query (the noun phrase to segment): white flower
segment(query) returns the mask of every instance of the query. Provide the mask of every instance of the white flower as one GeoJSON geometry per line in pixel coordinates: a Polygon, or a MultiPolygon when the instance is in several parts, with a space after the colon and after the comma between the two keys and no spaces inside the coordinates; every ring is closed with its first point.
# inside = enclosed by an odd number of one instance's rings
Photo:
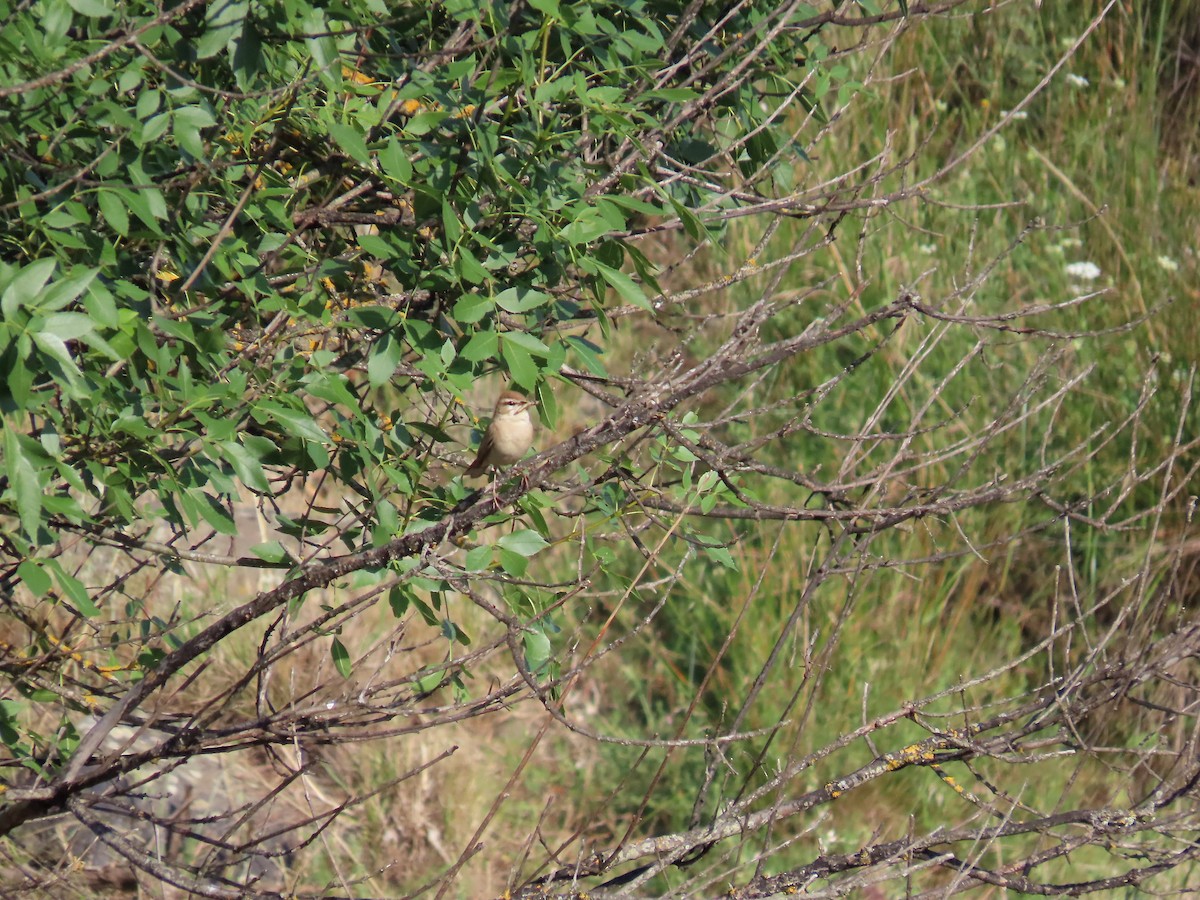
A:
{"type": "Polygon", "coordinates": [[[1083,281],[1092,281],[1100,277],[1102,273],[1100,268],[1092,262],[1076,262],[1067,265],[1066,270],[1067,276],[1083,281]]]}
{"type": "Polygon", "coordinates": [[[1076,87],[1083,88],[1089,86],[1089,81],[1086,77],[1073,73],[1068,73],[1066,76],[1067,81],[1076,87]]]}
{"type": "Polygon", "coordinates": [[[1179,263],[1170,257],[1165,255],[1161,255],[1157,257],[1157,263],[1164,271],[1171,272],[1176,272],[1179,268],[1179,263]]]}
{"type": "Polygon", "coordinates": [[[1011,112],[1007,110],[1002,111],[1002,116],[1009,117],[1013,120],[1024,120],[1028,118],[1028,112],[1025,110],[1020,110],[1015,112],[1011,112]]]}
{"type": "Polygon", "coordinates": [[[937,247],[932,243],[926,243],[917,246],[919,252],[926,255],[932,255],[937,252],[937,247]]]}

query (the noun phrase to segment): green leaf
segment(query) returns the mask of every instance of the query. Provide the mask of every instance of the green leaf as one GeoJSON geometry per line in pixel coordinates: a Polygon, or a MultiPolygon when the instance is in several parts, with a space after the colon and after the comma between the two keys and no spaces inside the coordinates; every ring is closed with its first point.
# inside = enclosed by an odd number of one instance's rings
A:
{"type": "Polygon", "coordinates": [[[473,334],[459,352],[459,357],[472,362],[479,362],[493,357],[498,349],[499,337],[495,331],[480,331],[473,334]]]}
{"type": "Polygon", "coordinates": [[[442,206],[442,220],[447,244],[452,246],[457,244],[462,235],[463,231],[462,225],[452,205],[443,197],[442,206]]]}
{"type": "Polygon", "coordinates": [[[141,146],[155,141],[165,133],[171,125],[172,117],[170,112],[165,111],[147,119],[143,124],[140,134],[137,134],[137,141],[141,146]]]}
{"type": "Polygon", "coordinates": [[[63,341],[73,340],[90,334],[93,330],[93,325],[89,316],[79,313],[61,312],[47,316],[40,330],[43,333],[52,334],[63,341]]]}
{"type": "Polygon", "coordinates": [[[493,556],[493,548],[489,545],[483,545],[474,548],[467,553],[464,562],[464,569],[469,572],[479,572],[484,571],[490,566],[493,556]]]}
{"type": "Polygon", "coordinates": [[[71,10],[68,4],[62,0],[54,0],[54,2],[44,3],[38,10],[39,23],[47,40],[47,43],[52,45],[57,44],[65,38],[73,20],[71,10]]]}
{"type": "MultiPolygon", "coordinates": [[[[664,88],[648,91],[642,95],[642,99],[662,99],[671,102],[686,102],[695,99],[699,96],[697,92],[690,88],[683,88],[675,87],[673,88],[664,88]]],[[[610,196],[610,200],[616,198],[610,196]]]]}
{"type": "Polygon", "coordinates": [[[118,234],[122,236],[127,236],[129,231],[129,216],[125,205],[121,198],[114,190],[100,190],[97,195],[97,200],[101,214],[110,227],[118,234]]]}
{"type": "Polygon", "coordinates": [[[538,406],[545,424],[552,429],[556,428],[558,417],[557,401],[550,386],[547,382],[540,382],[537,387],[536,392],[538,400],[538,406]]]}
{"type": "Polygon", "coordinates": [[[706,556],[728,569],[734,570],[738,570],[738,565],[727,548],[723,547],[707,547],[702,551],[706,556]]]}
{"type": "Polygon", "coordinates": [[[455,272],[466,282],[477,285],[494,281],[492,274],[478,261],[465,244],[459,244],[456,248],[454,260],[455,272]]]}
{"type": "MultiPolygon", "coordinates": [[[[30,408],[32,396],[32,387],[35,375],[33,369],[26,365],[23,359],[13,358],[5,383],[14,402],[20,409],[30,408]]],[[[39,373],[43,367],[38,366],[39,373]]]]}
{"type": "Polygon", "coordinates": [[[250,549],[251,553],[267,562],[273,563],[294,562],[288,552],[278,540],[274,540],[254,545],[250,549]]]}
{"type": "Polygon", "coordinates": [[[195,501],[195,507],[205,521],[218,533],[232,536],[238,534],[238,528],[229,511],[214,496],[199,490],[188,492],[195,501]]]}
{"type": "Polygon", "coordinates": [[[401,323],[402,318],[395,310],[385,307],[373,305],[351,308],[345,312],[348,320],[365,328],[377,330],[385,330],[393,328],[401,323]]]}
{"type": "Polygon", "coordinates": [[[196,54],[199,59],[207,59],[224,50],[232,39],[242,32],[249,5],[248,0],[214,0],[206,4],[206,29],[196,44],[196,54]]]}
{"type": "Polygon", "coordinates": [[[261,461],[246,447],[234,441],[223,441],[218,444],[223,456],[230,464],[238,478],[250,489],[263,493],[270,493],[270,485],[263,470],[261,461]]]}
{"type": "Polygon", "coordinates": [[[514,342],[509,340],[507,333],[501,347],[501,352],[512,379],[520,386],[528,390],[535,389],[538,377],[538,369],[528,351],[514,342]]]}
{"type": "Polygon", "coordinates": [[[80,613],[89,618],[97,617],[101,612],[90,597],[86,588],[81,581],[65,571],[56,560],[51,560],[55,565],[50,566],[62,591],[80,613]]]}
{"type": "Polygon", "coordinates": [[[23,530],[31,540],[36,540],[41,521],[43,485],[33,461],[23,448],[21,438],[9,422],[4,421],[4,466],[23,530]]]}
{"type": "Polygon", "coordinates": [[[54,271],[56,260],[48,257],[25,265],[0,296],[0,311],[6,319],[15,316],[18,309],[23,306],[28,307],[34,306],[33,302],[38,296],[54,271]]]}
{"type": "Polygon", "coordinates": [[[376,520],[372,530],[372,540],[374,546],[383,546],[402,531],[398,511],[392,503],[386,499],[379,501],[376,507],[376,520]]]}
{"type": "Polygon", "coordinates": [[[161,192],[155,189],[148,188],[137,191],[121,191],[117,192],[130,211],[134,213],[140,221],[156,235],[163,236],[164,234],[159,220],[166,220],[168,216],[164,198],[161,192]]]}
{"type": "Polygon", "coordinates": [[[434,130],[451,114],[446,110],[427,110],[419,113],[407,122],[403,128],[406,133],[413,136],[418,136],[426,134],[434,130]]]}
{"type": "Polygon", "coordinates": [[[255,76],[264,69],[261,39],[253,27],[244,23],[241,31],[233,36],[231,42],[233,50],[232,57],[232,66],[236,80],[240,89],[247,92],[253,85],[255,76]]]}
{"type": "Polygon", "coordinates": [[[493,299],[474,293],[462,295],[455,304],[454,311],[454,319],[461,324],[472,324],[479,321],[492,310],[494,303],[493,299]]]}
{"type": "Polygon", "coordinates": [[[546,357],[550,354],[549,348],[540,340],[532,335],[519,331],[504,332],[503,340],[521,347],[530,353],[537,356],[546,357]]]}
{"type": "Polygon", "coordinates": [[[352,126],[340,123],[334,123],[329,126],[329,132],[336,142],[351,158],[360,163],[369,165],[370,155],[361,130],[352,126]]]}
{"type": "Polygon", "coordinates": [[[544,673],[551,658],[552,644],[545,632],[539,629],[525,632],[523,640],[525,653],[525,664],[533,675],[538,676],[544,673]]]}
{"type": "Polygon", "coordinates": [[[607,371],[599,356],[603,351],[594,344],[581,337],[569,335],[566,339],[568,345],[578,354],[584,365],[592,374],[603,377],[607,377],[607,371]]]}
{"type": "Polygon", "coordinates": [[[27,559],[21,562],[17,569],[18,576],[28,589],[37,597],[45,595],[50,589],[52,585],[51,577],[42,566],[35,561],[27,559]]]}
{"type": "Polygon", "coordinates": [[[388,599],[389,605],[395,618],[401,618],[406,614],[412,597],[411,590],[405,586],[401,585],[397,585],[389,591],[388,599]]]}
{"type": "Polygon", "coordinates": [[[377,388],[391,381],[398,365],[403,360],[404,348],[403,343],[389,333],[384,335],[371,346],[367,364],[368,381],[372,388],[377,388]]]}
{"type": "Polygon", "coordinates": [[[522,529],[503,536],[497,541],[497,545],[502,548],[513,552],[525,557],[531,557],[550,545],[542,536],[535,531],[527,529],[522,529]]]}
{"type": "Polygon", "coordinates": [[[500,548],[498,554],[500,565],[504,572],[514,578],[520,578],[524,576],[528,568],[528,558],[511,550],[500,548]]]}
{"type": "Polygon", "coordinates": [[[342,80],[340,61],[336,43],[330,33],[323,9],[310,7],[301,21],[300,32],[304,34],[312,34],[321,36],[305,39],[305,46],[322,81],[330,88],[340,89],[342,80]]]}
{"type": "Polygon", "coordinates": [[[174,110],[172,116],[172,131],[179,146],[194,158],[201,159],[206,156],[206,149],[200,134],[201,129],[212,126],[216,122],[210,112],[199,106],[183,106],[174,110]]]}
{"type": "Polygon", "coordinates": [[[67,0],[68,4],[83,16],[91,18],[98,18],[112,15],[113,11],[113,7],[109,0],[67,0]]]}
{"type": "Polygon", "coordinates": [[[554,299],[549,294],[528,288],[518,287],[511,287],[502,291],[495,296],[494,302],[503,309],[513,314],[524,313],[549,303],[554,299]]]}
{"type": "Polygon", "coordinates": [[[446,677],[444,672],[437,671],[428,673],[416,679],[415,684],[417,691],[421,694],[429,694],[441,686],[446,677]]]}
{"type": "Polygon", "coordinates": [[[316,372],[306,377],[307,388],[312,396],[335,403],[340,403],[351,409],[357,408],[360,402],[357,397],[350,389],[348,380],[345,374],[338,372],[316,372]]]}
{"type": "Polygon", "coordinates": [[[307,412],[301,412],[284,407],[274,402],[266,401],[255,405],[255,411],[264,415],[282,425],[289,435],[316,442],[323,443],[329,439],[327,435],[307,412]]]}
{"type": "Polygon", "coordinates": [[[10,699],[0,700],[0,741],[9,747],[15,757],[20,758],[28,755],[28,749],[22,746],[19,732],[14,726],[22,716],[23,704],[18,701],[10,699]]]}
{"type": "Polygon", "coordinates": [[[603,279],[616,290],[623,299],[632,304],[648,311],[654,311],[652,306],[639,285],[624,273],[592,259],[593,264],[603,279]]]}
{"type": "Polygon", "coordinates": [[[407,185],[413,177],[413,169],[405,151],[400,143],[395,137],[391,137],[377,156],[385,175],[407,185]]]}
{"type": "Polygon", "coordinates": [[[40,296],[37,306],[40,310],[47,311],[58,310],[74,301],[88,288],[99,273],[99,268],[77,268],[67,277],[54,281],[40,296]]]}
{"type": "Polygon", "coordinates": [[[443,637],[452,642],[456,642],[466,646],[470,645],[471,641],[468,635],[455,623],[449,619],[443,619],[441,622],[441,632],[443,637]]]}
{"type": "Polygon", "coordinates": [[[343,643],[336,637],[334,637],[331,646],[331,655],[336,669],[341,674],[343,678],[349,678],[352,673],[352,667],[349,653],[343,643]]]}
{"type": "Polygon", "coordinates": [[[599,209],[589,206],[578,210],[573,221],[560,231],[560,236],[569,243],[577,245],[588,244],[613,230],[610,223],[599,209]]]}

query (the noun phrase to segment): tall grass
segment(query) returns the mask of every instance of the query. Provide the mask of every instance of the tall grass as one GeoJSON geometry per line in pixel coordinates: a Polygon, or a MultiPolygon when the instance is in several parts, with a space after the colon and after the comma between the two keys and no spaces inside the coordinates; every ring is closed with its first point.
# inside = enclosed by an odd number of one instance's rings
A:
{"type": "MultiPolygon", "coordinates": [[[[971,299],[975,313],[1055,301],[1097,290],[1103,297],[1052,318],[1063,331],[1112,331],[1065,344],[1071,370],[1093,369],[1084,395],[1054,416],[1051,444],[1069,448],[1135,406],[1143,391],[1142,373],[1155,368],[1158,380],[1138,428],[1114,441],[1071,475],[1079,497],[1118,479],[1134,455],[1139,466],[1164,457],[1176,433],[1180,394],[1189,368],[1200,362],[1197,238],[1200,195],[1187,181],[1187,128],[1164,115],[1159,92],[1176,43],[1170,37],[1200,6],[1129,3],[1116,10],[1045,91],[965,165],[929,192],[938,204],[917,204],[844,223],[835,251],[794,265],[780,291],[824,283],[868,309],[910,287],[931,298],[946,296],[994,259],[997,269],[971,299]],[[1100,271],[1094,282],[1073,275],[1072,263],[1093,263],[1100,271]],[[1012,244],[1036,218],[1039,222],[1019,247],[1012,244]]],[[[761,761],[758,740],[730,749],[725,765],[745,776],[756,761],[767,779],[777,756],[808,754],[873,716],[935,691],[1018,653],[1046,631],[1065,567],[1088,579],[1079,589],[1099,593],[1132,573],[1153,534],[1137,511],[1154,506],[1153,485],[1127,496],[1117,517],[1130,516],[1129,532],[1075,528],[1068,550],[1064,528],[990,547],[1050,517],[1035,503],[980,510],[951,522],[925,522],[887,536],[871,548],[878,558],[922,558],[963,542],[990,549],[919,567],[876,570],[814,599],[792,635],[795,670],[820,666],[820,685],[795,698],[796,684],[774,678],[759,694],[744,727],[754,730],[789,719],[761,761]],[[812,638],[842,627],[841,639],[827,659],[804,659],[812,638]]],[[[895,157],[916,154],[915,178],[931,174],[1017,105],[1067,49],[1101,3],[1045,4],[1036,16],[1026,4],[934,22],[898,40],[886,63],[892,78],[877,78],[815,155],[815,182],[845,159],[867,159],[892,135],[895,157]]],[[[715,566],[687,577],[648,630],[603,673],[612,699],[601,719],[611,734],[668,736],[672,716],[687,707],[747,597],[753,608],[709,680],[689,735],[729,723],[791,611],[822,538],[813,527],[768,525],[738,529],[737,572],[715,566]]],[[[819,826],[814,837],[771,859],[775,869],[814,855],[814,843],[852,849],[886,819],[934,827],[962,797],[927,770],[872,787],[819,826]]],[[[671,766],[628,746],[601,745],[602,783],[620,774],[641,787],[658,778],[647,829],[686,827],[705,764],[698,753],[677,753],[671,766]]],[[[901,333],[817,409],[815,425],[845,431],[862,422],[919,345],[923,331],[901,333]]],[[[978,427],[971,401],[989,397],[1030,366],[1036,345],[998,342],[944,393],[946,416],[959,416],[961,429],[978,427]]],[[[1028,794],[1107,804],[1129,796],[1102,767],[1063,767],[1027,784],[1028,794]]],[[[802,392],[845,367],[849,357],[830,350],[802,360],[764,388],[776,397],[802,392]]],[[[810,440],[787,445],[784,464],[810,471],[838,465],[838,445],[810,440]]],[[[1018,432],[998,447],[993,464],[1009,472],[1029,468],[1042,435],[1018,432]]],[[[943,341],[925,364],[928,379],[937,379],[959,359],[971,334],[943,341]]],[[[1016,668],[989,685],[997,698],[1031,690],[1047,673],[1016,668]]],[[[1113,744],[1130,745],[1145,737],[1134,719],[1106,723],[1113,744]]],[[[841,771],[813,770],[814,785],[871,757],[863,744],[837,760],[841,771]]],[[[605,808],[615,821],[633,814],[642,794],[632,789],[605,808]]],[[[770,327],[798,331],[809,321],[802,303],[770,327]]],[[[798,239],[800,226],[780,229],[773,246],[786,249],[798,239]]],[[[719,274],[721,257],[698,263],[697,278],[719,274]]],[[[757,236],[747,231],[730,236],[747,254],[757,236]]],[[[1182,500],[1161,529],[1182,528],[1182,500]]],[[[1093,863],[1086,852],[1070,861],[1076,876],[1093,863]]]]}

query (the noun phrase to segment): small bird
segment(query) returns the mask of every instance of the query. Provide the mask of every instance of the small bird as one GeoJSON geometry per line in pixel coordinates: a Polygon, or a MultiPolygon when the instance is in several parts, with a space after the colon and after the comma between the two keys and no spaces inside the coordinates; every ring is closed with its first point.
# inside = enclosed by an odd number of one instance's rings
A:
{"type": "Polygon", "coordinates": [[[519,460],[532,446],[534,429],[533,423],[528,411],[534,402],[513,391],[504,391],[497,400],[492,419],[481,442],[476,458],[463,474],[468,477],[475,477],[484,474],[489,468],[509,465],[519,460]]]}

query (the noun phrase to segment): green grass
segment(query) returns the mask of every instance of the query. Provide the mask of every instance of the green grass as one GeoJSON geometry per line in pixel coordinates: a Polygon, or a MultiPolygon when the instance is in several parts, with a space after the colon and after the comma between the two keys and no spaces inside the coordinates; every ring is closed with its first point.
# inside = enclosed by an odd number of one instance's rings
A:
{"type": "MultiPolygon", "coordinates": [[[[942,395],[947,429],[931,435],[922,450],[978,427],[988,399],[1011,386],[1045,351],[1064,351],[1046,386],[1092,365],[1094,370],[1075,399],[998,441],[982,470],[1028,471],[1044,437],[1050,453],[1078,445],[1098,427],[1129,414],[1143,389],[1142,372],[1157,367],[1159,383],[1135,429],[1139,466],[1164,457],[1174,437],[1187,368],[1200,362],[1195,234],[1200,198],[1163,134],[1183,130],[1159,108],[1158,75],[1171,64],[1166,20],[1117,11],[1028,110],[929,195],[972,211],[919,204],[845,223],[835,250],[794,264],[780,292],[833,282],[770,324],[779,334],[801,331],[824,299],[854,290],[854,239],[864,227],[860,308],[870,309],[912,286],[931,301],[946,297],[994,259],[997,269],[970,298],[972,314],[1060,300],[1101,288],[1104,296],[1037,321],[1047,328],[1076,331],[1130,328],[1083,339],[1024,343],[984,333],[993,343],[942,395]],[[1067,264],[1087,260],[1101,267],[1099,280],[1083,284],[1068,273],[1067,264]],[[1010,245],[1036,217],[1041,220],[1019,247],[1010,245]]],[[[826,745],[864,720],[936,692],[1015,656],[1045,633],[1064,566],[1073,565],[1083,592],[1108,590],[1135,571],[1149,534],[1145,520],[1126,534],[1075,527],[1068,553],[1062,526],[1004,545],[1004,539],[1051,517],[1047,508],[1033,503],[986,508],[949,521],[927,521],[880,538],[870,549],[879,558],[916,558],[971,543],[989,549],[934,564],[870,572],[853,584],[828,582],[809,600],[784,644],[792,663],[776,670],[746,716],[744,729],[767,728],[786,718],[755,774],[751,767],[765,738],[730,748],[728,790],[768,779],[779,757],[796,758],[826,745]],[[802,682],[804,649],[813,639],[817,668],[802,682]]],[[[760,571],[767,572],[748,616],[712,676],[685,733],[696,737],[731,721],[798,600],[808,565],[825,540],[815,526],[789,525],[772,552],[778,525],[739,528],[738,573],[716,566],[689,571],[655,621],[603,674],[615,699],[602,722],[610,734],[666,737],[693,697],[760,571]]],[[[933,172],[1016,105],[1065,50],[1099,4],[1046,4],[1038,17],[1017,6],[988,17],[941,21],[900,40],[887,68],[906,77],[869,88],[818,155],[829,164],[877,152],[885,131],[896,136],[895,157],[917,151],[916,178],[933,172]]],[[[838,852],[857,847],[883,824],[885,840],[908,826],[925,829],[965,816],[963,801],[930,771],[910,771],[855,792],[832,809],[825,846],[838,852]]],[[[1063,760],[1012,772],[984,762],[978,769],[1016,794],[1096,805],[1129,803],[1131,791],[1106,767],[1063,760]]],[[[820,404],[813,422],[831,430],[853,431],[896,379],[928,330],[910,325],[820,404]]],[[[657,778],[642,833],[687,826],[704,766],[701,750],[675,750],[657,778]]],[[[903,428],[932,383],[956,363],[980,334],[966,332],[944,339],[885,415],[882,427],[903,428]]],[[[781,402],[831,377],[867,346],[813,353],[766,382],[756,403],[781,402]]],[[[1122,481],[1134,446],[1126,433],[1069,473],[1057,489],[1069,499],[1122,481]]],[[[985,704],[1028,691],[1048,676],[1045,654],[971,692],[969,703],[985,704]]],[[[841,461],[846,447],[802,435],[777,463],[826,472],[841,461]]],[[[861,742],[798,779],[791,789],[807,791],[866,762],[874,754],[861,742]]],[[[1048,868],[1046,877],[1069,879],[1104,876],[1112,858],[1089,850],[1048,868]]],[[[756,235],[733,231],[729,256],[699,263],[695,280],[715,276],[748,255],[756,235]]],[[[640,757],[631,747],[602,745],[603,784],[629,772],[640,757]]],[[[1130,492],[1117,511],[1117,519],[1154,505],[1160,485],[1152,480],[1130,492]]],[[[1143,736],[1133,719],[1098,723],[1107,740],[1132,747],[1143,736]]],[[[818,842],[808,838],[771,858],[772,871],[813,858],[818,842]]],[[[881,752],[928,734],[907,722],[877,738],[881,752]]],[[[628,778],[647,789],[663,757],[652,753],[628,778]]],[[[634,814],[641,792],[631,789],[609,809],[616,822],[634,814]]],[[[748,438],[791,412],[730,428],[727,437],[748,438]]],[[[1182,503],[1175,503],[1163,523],[1163,538],[1182,529],[1182,503]]],[[[772,248],[781,253],[799,238],[801,226],[780,229],[772,248]]],[[[957,765],[952,772],[969,790],[986,795],[972,775],[957,765]]],[[[777,488],[770,501],[795,503],[800,493],[777,488]]],[[[950,471],[934,465],[924,475],[935,484],[950,471]]]]}

